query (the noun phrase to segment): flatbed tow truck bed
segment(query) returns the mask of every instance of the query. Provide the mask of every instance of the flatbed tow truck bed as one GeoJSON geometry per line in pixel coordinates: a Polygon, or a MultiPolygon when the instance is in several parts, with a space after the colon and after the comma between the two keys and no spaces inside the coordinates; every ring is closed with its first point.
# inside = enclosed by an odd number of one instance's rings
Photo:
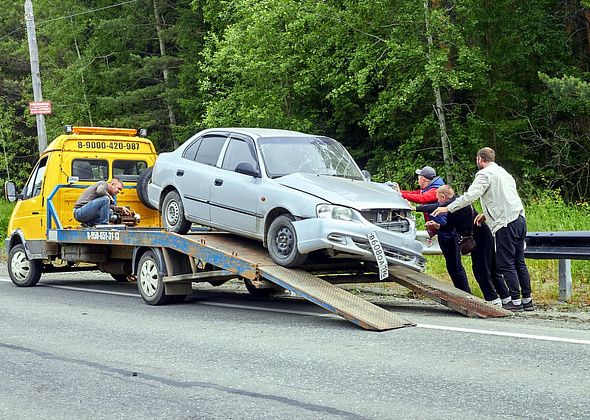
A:
{"type": "MultiPolygon", "coordinates": [[[[94,245],[102,248],[107,247],[116,255],[131,255],[134,276],[142,283],[141,263],[143,255],[150,251],[163,288],[162,298],[192,294],[192,282],[208,282],[218,285],[231,278],[240,278],[257,287],[267,288],[280,287],[350,321],[364,329],[380,331],[412,326],[412,322],[344,290],[335,284],[379,282],[378,276],[370,265],[352,262],[323,264],[310,264],[298,269],[288,269],[275,264],[259,242],[221,232],[198,232],[181,235],[156,229],[105,226],[100,228],[80,229],[48,229],[48,242],[56,242],[62,245],[94,245]]],[[[420,294],[467,316],[484,318],[506,316],[510,313],[425,274],[400,267],[390,267],[388,281],[394,281],[420,294]]],[[[165,299],[150,300],[142,293],[147,303],[156,305],[170,302],[165,299]]]]}

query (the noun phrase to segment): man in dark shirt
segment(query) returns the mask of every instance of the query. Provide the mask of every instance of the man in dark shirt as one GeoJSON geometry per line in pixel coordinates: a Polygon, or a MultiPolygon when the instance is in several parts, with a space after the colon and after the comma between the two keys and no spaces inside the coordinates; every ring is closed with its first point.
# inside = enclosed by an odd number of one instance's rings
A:
{"type": "Polygon", "coordinates": [[[99,181],[85,189],[74,205],[74,219],[88,226],[93,226],[97,224],[108,224],[110,219],[111,212],[111,208],[117,209],[121,211],[125,214],[131,214],[127,208],[114,206],[114,198],[123,188],[123,184],[121,180],[115,177],[108,183],[105,181],[99,181]]]}
{"type": "MultiPolygon", "coordinates": [[[[428,222],[432,227],[439,230],[439,237],[441,232],[454,232],[456,236],[466,236],[473,235],[477,245],[471,252],[473,274],[482,291],[485,300],[500,307],[504,300],[510,300],[510,294],[506,284],[501,277],[497,276],[493,265],[494,259],[494,243],[490,228],[484,223],[477,223],[477,212],[471,205],[452,213],[447,213],[445,223],[428,222]]],[[[452,188],[445,184],[436,191],[440,202],[416,208],[431,212],[439,206],[446,206],[451,203],[457,198],[452,188]]],[[[454,250],[456,257],[460,260],[461,256],[458,245],[454,250]]]]}

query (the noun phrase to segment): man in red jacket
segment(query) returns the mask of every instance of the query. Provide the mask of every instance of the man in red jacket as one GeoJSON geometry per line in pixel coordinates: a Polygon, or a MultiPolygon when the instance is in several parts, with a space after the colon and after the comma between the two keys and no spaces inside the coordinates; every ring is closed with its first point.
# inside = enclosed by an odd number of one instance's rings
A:
{"type": "MultiPolygon", "coordinates": [[[[437,202],[437,188],[445,184],[442,178],[436,175],[435,169],[429,166],[426,166],[421,169],[416,170],[415,172],[418,176],[418,183],[421,189],[411,191],[401,190],[400,192],[403,198],[415,204],[428,204],[437,202]]],[[[437,231],[427,226],[427,230],[430,237],[436,235],[437,231]]],[[[424,213],[425,221],[431,220],[428,213],[424,213]]]]}

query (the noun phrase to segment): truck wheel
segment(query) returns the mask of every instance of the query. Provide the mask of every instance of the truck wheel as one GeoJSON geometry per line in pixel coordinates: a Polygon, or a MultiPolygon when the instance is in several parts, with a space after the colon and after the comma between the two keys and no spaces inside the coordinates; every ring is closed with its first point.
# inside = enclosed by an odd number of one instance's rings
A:
{"type": "Polygon", "coordinates": [[[161,212],[163,226],[166,230],[181,234],[187,233],[190,229],[192,223],[185,218],[184,207],[181,198],[177,191],[171,191],[165,196],[161,212]]]}
{"type": "Polygon", "coordinates": [[[147,251],[141,256],[139,263],[137,277],[137,281],[138,289],[145,302],[149,305],[163,305],[168,303],[171,301],[171,297],[165,294],[165,290],[163,280],[160,274],[160,269],[158,260],[152,251],[147,251]]]}
{"type": "Polygon", "coordinates": [[[290,215],[282,215],[274,219],[269,228],[267,234],[267,242],[269,254],[273,261],[279,265],[290,268],[300,266],[306,259],[308,255],[299,253],[297,247],[297,239],[296,232],[291,221],[295,219],[290,215]]]}
{"type": "Polygon", "coordinates": [[[137,194],[140,201],[144,206],[148,208],[154,210],[158,209],[152,205],[149,201],[148,196],[148,185],[151,181],[153,171],[153,167],[149,167],[142,172],[139,176],[136,186],[137,194]]]}
{"type": "Polygon", "coordinates": [[[29,260],[26,255],[24,245],[20,244],[13,247],[10,252],[8,258],[8,269],[9,275],[14,284],[20,287],[30,287],[36,285],[41,277],[43,264],[41,260],[29,260]]]}

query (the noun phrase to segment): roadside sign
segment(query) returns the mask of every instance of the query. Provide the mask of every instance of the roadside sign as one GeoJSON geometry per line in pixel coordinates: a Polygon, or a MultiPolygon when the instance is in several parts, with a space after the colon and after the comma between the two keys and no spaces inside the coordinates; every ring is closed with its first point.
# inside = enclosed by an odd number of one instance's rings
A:
{"type": "Polygon", "coordinates": [[[31,115],[44,114],[52,114],[52,105],[51,101],[44,101],[42,102],[29,102],[29,107],[30,113],[31,115]]]}

